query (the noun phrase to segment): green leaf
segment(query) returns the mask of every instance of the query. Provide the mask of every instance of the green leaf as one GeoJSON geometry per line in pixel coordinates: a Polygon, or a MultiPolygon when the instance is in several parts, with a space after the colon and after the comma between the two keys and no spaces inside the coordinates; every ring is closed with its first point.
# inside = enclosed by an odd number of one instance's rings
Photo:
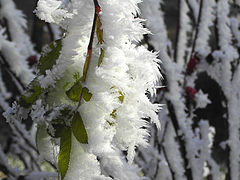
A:
{"type": "Polygon", "coordinates": [[[72,139],[71,138],[71,128],[67,127],[66,126],[62,132],[60,142],[60,149],[59,153],[58,162],[59,170],[61,175],[61,179],[63,180],[65,176],[69,166],[71,150],[72,139]]]}
{"type": "Polygon", "coordinates": [[[76,112],[76,113],[73,118],[72,121],[72,129],[73,133],[76,138],[80,143],[87,144],[88,142],[88,137],[83,121],[79,113],[80,112],[76,112]]]}
{"type": "Polygon", "coordinates": [[[82,86],[80,82],[81,81],[77,81],[67,92],[66,90],[66,96],[67,94],[68,98],[75,102],[78,102],[79,101],[81,96],[82,86]]]}
{"type": "Polygon", "coordinates": [[[103,42],[103,32],[101,20],[98,15],[96,23],[96,32],[98,41],[101,45],[103,42]]]}
{"type": "Polygon", "coordinates": [[[103,48],[100,49],[101,53],[100,51],[100,56],[98,60],[98,67],[102,64],[105,52],[103,48]]]}
{"type": "Polygon", "coordinates": [[[83,83],[84,81],[85,83],[87,76],[87,74],[90,64],[92,53],[92,49],[90,48],[88,48],[87,55],[84,65],[83,70],[83,78],[81,78],[83,83]]]}
{"type": "Polygon", "coordinates": [[[39,97],[42,92],[42,89],[39,83],[37,82],[39,81],[33,80],[30,84],[30,86],[28,90],[22,95],[20,99],[19,104],[24,107],[27,108],[31,107],[32,103],[33,105],[39,97]]]}
{"type": "Polygon", "coordinates": [[[46,160],[54,164],[55,158],[54,154],[55,154],[54,150],[54,146],[53,145],[52,140],[47,131],[47,127],[43,125],[39,125],[37,129],[36,136],[36,145],[39,152],[43,157],[46,160]]]}
{"type": "Polygon", "coordinates": [[[82,89],[83,93],[82,91],[83,94],[82,95],[84,99],[86,102],[90,101],[90,100],[92,96],[92,94],[90,93],[88,88],[85,87],[82,89]]]}
{"type": "Polygon", "coordinates": [[[111,114],[110,114],[113,119],[116,119],[117,117],[117,110],[115,108],[111,114]]]}
{"type": "Polygon", "coordinates": [[[124,99],[124,96],[122,92],[120,90],[119,92],[120,96],[118,97],[121,103],[123,103],[124,99]]]}
{"type": "Polygon", "coordinates": [[[40,74],[44,75],[46,74],[46,70],[52,69],[53,65],[55,65],[58,58],[60,54],[62,47],[62,40],[60,39],[53,42],[47,47],[45,51],[46,51],[41,57],[38,64],[37,69],[39,70],[40,74]]]}

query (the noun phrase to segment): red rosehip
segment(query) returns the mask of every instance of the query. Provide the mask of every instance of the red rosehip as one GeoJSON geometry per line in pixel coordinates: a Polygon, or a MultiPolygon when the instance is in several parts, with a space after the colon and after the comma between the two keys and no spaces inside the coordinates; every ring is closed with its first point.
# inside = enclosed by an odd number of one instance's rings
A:
{"type": "Polygon", "coordinates": [[[27,62],[28,60],[28,65],[31,66],[32,66],[37,63],[37,56],[35,55],[28,57],[27,62]]]}
{"type": "Polygon", "coordinates": [[[194,73],[192,72],[196,69],[196,65],[198,64],[198,59],[196,55],[194,55],[189,61],[187,65],[187,71],[186,69],[187,74],[189,74],[194,73]]]}
{"type": "Polygon", "coordinates": [[[194,88],[190,87],[186,87],[185,92],[187,97],[190,97],[188,98],[192,99],[196,96],[195,95],[197,92],[194,88]]]}

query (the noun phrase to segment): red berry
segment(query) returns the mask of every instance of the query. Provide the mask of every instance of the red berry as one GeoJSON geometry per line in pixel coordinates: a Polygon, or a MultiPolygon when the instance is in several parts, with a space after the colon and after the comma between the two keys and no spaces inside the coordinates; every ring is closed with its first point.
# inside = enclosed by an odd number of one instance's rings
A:
{"type": "Polygon", "coordinates": [[[96,9],[97,14],[99,14],[101,11],[101,7],[99,6],[97,6],[96,9]]]}
{"type": "Polygon", "coordinates": [[[28,57],[27,61],[28,61],[29,66],[32,66],[37,63],[37,56],[35,55],[28,57]]]}
{"type": "Polygon", "coordinates": [[[194,88],[190,87],[186,87],[185,92],[188,98],[189,97],[191,99],[192,99],[196,96],[195,95],[197,92],[194,88]]]}
{"type": "Polygon", "coordinates": [[[197,64],[198,64],[198,59],[196,55],[194,55],[190,60],[187,65],[187,74],[189,74],[193,73],[195,69],[197,64]]]}

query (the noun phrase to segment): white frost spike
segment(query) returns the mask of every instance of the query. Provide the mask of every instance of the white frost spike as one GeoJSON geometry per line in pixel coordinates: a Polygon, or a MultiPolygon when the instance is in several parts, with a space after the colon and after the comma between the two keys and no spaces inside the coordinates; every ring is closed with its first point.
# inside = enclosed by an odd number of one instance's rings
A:
{"type": "Polygon", "coordinates": [[[39,0],[38,3],[36,11],[37,16],[42,20],[46,21],[46,22],[59,24],[66,18],[70,18],[74,15],[71,13],[70,13],[65,9],[64,9],[61,7],[62,3],[61,1],[55,0],[39,0]]]}

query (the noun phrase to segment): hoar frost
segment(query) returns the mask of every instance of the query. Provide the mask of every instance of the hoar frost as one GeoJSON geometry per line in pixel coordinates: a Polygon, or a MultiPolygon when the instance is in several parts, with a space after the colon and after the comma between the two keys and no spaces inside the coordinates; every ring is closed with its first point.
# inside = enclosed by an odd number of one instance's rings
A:
{"type": "MultiPolygon", "coordinates": [[[[156,58],[157,54],[150,52],[142,46],[138,47],[131,42],[141,40],[142,34],[149,32],[142,27],[140,19],[136,18],[138,10],[137,5],[140,1],[136,0],[96,1],[89,0],[83,1],[74,0],[67,2],[52,0],[39,0],[36,12],[39,18],[48,22],[58,24],[65,28],[66,35],[62,40],[61,50],[55,45],[49,45],[51,49],[60,53],[56,60],[51,62],[51,66],[42,62],[38,76],[32,84],[34,91],[31,97],[22,97],[26,107],[31,111],[31,117],[50,131],[58,126],[65,126],[64,135],[61,134],[59,157],[59,162],[69,154],[66,165],[58,164],[62,177],[67,180],[86,179],[109,179],[134,180],[143,179],[139,175],[140,169],[133,163],[136,147],[140,145],[147,146],[149,120],[154,123],[160,128],[157,112],[161,109],[158,104],[151,104],[145,92],[154,93],[154,87],[161,76],[159,70],[159,60],[156,58]],[[57,114],[65,116],[61,122],[55,119],[57,114]],[[96,33],[94,39],[91,32],[92,26],[96,33]],[[122,150],[127,152],[127,161],[124,157],[122,150]],[[67,107],[63,109],[59,108],[60,113],[56,113],[57,107],[67,107]],[[63,141],[68,144],[67,148],[62,145],[63,141]],[[96,28],[92,22],[93,18],[96,23],[96,28]],[[45,72],[41,73],[41,68],[45,68],[45,72]],[[47,119],[44,125],[43,119],[47,119]],[[94,13],[94,2],[95,4],[95,16],[94,13]],[[93,39],[92,44],[88,42],[93,39]]],[[[58,131],[49,134],[58,137],[58,131]]],[[[53,140],[53,146],[59,146],[57,142],[53,140]]],[[[51,57],[51,52],[47,52],[47,57],[51,57]]],[[[49,161],[54,162],[51,158],[49,161]]]]}

